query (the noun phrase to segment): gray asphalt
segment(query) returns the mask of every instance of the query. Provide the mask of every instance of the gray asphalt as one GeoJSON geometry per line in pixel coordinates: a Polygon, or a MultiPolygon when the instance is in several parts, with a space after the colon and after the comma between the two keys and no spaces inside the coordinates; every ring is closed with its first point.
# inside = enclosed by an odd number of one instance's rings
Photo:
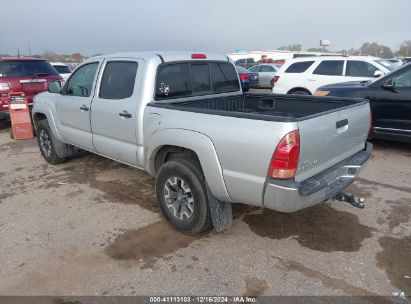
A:
{"type": "Polygon", "coordinates": [[[366,209],[360,210],[343,203],[333,201],[293,214],[283,214],[236,204],[234,226],[224,233],[209,232],[192,238],[171,229],[161,217],[155,201],[153,179],[146,173],[94,155],[86,154],[56,166],[48,165],[41,156],[35,140],[15,141],[9,139],[8,130],[3,128],[0,135],[0,295],[223,295],[335,295],[388,296],[399,289],[411,296],[411,145],[376,141],[372,158],[356,183],[349,191],[366,198],[366,209]]]}

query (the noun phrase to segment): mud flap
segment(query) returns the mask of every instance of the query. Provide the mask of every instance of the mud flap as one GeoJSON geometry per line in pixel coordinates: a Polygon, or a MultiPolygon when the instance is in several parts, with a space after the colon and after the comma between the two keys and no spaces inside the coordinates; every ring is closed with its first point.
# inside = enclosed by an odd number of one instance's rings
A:
{"type": "Polygon", "coordinates": [[[208,201],[210,209],[212,221],[214,228],[217,232],[220,232],[227,229],[232,225],[233,221],[232,208],[231,203],[222,202],[216,199],[207,186],[207,191],[208,201]]]}

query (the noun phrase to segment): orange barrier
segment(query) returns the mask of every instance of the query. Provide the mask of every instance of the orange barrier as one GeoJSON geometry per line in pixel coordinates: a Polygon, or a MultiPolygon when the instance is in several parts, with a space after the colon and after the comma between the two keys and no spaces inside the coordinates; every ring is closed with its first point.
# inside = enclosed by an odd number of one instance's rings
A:
{"type": "Polygon", "coordinates": [[[34,138],[32,124],[27,100],[23,92],[10,92],[8,97],[9,103],[9,111],[12,128],[12,132],[15,139],[19,140],[26,139],[30,139],[34,138]]]}

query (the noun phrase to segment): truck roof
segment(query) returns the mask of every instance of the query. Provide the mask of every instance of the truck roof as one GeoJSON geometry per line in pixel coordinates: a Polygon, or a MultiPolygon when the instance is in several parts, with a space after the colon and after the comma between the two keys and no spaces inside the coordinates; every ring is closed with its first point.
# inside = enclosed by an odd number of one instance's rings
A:
{"type": "Polygon", "coordinates": [[[95,59],[122,58],[138,58],[148,60],[154,58],[161,58],[165,62],[196,60],[192,55],[206,55],[201,58],[196,58],[199,59],[209,61],[229,61],[229,58],[225,55],[217,53],[196,51],[148,51],[146,52],[120,52],[116,53],[97,56],[87,60],[95,59]]]}
{"type": "Polygon", "coordinates": [[[0,61],[44,61],[47,60],[43,58],[31,57],[0,57],[0,61]]]}

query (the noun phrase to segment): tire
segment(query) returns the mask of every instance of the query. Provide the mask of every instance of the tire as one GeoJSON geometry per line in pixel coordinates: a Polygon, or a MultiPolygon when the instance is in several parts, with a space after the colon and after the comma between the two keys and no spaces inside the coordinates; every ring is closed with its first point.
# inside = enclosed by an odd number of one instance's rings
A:
{"type": "Polygon", "coordinates": [[[198,165],[191,161],[178,159],[169,161],[162,165],[157,174],[155,184],[155,190],[158,203],[163,215],[172,226],[178,230],[191,235],[211,229],[212,225],[210,209],[209,209],[205,179],[198,165]]]}
{"type": "Polygon", "coordinates": [[[37,139],[38,145],[41,153],[45,160],[49,163],[54,165],[62,163],[67,159],[58,156],[56,152],[56,146],[58,143],[53,134],[46,119],[38,122],[37,135],[38,133],[37,139]]]}
{"type": "Polygon", "coordinates": [[[302,90],[295,90],[293,91],[292,91],[288,94],[301,95],[311,95],[308,91],[302,90]]]}

